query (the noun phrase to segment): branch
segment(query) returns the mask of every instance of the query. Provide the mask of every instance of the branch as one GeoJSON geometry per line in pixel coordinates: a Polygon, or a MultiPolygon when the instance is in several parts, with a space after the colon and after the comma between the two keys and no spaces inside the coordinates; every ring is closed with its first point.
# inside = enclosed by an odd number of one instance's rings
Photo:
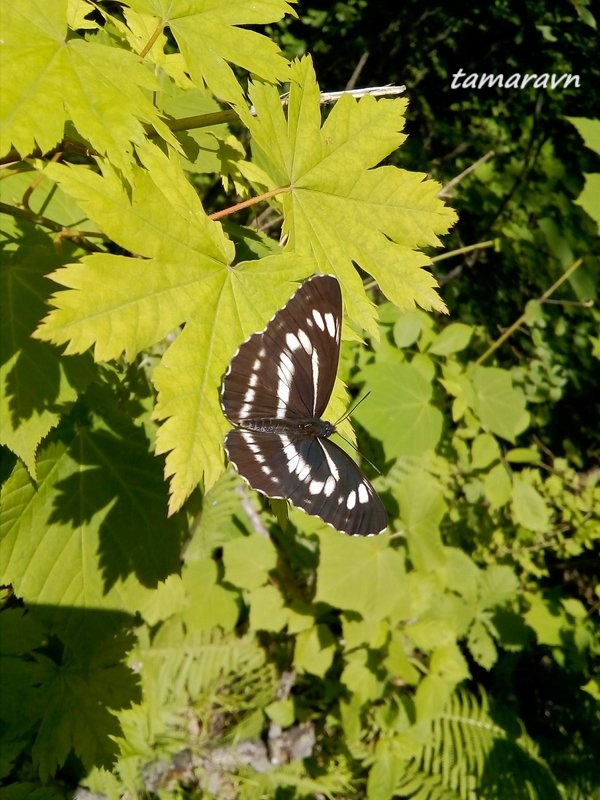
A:
{"type": "MultiPolygon", "coordinates": [[[[517,330],[522,326],[526,318],[525,312],[474,362],[474,366],[480,365],[492,354],[517,330]]],[[[558,288],[567,280],[582,263],[581,257],[573,263],[560,277],[539,299],[540,302],[545,302],[554,292],[558,288]]]]}

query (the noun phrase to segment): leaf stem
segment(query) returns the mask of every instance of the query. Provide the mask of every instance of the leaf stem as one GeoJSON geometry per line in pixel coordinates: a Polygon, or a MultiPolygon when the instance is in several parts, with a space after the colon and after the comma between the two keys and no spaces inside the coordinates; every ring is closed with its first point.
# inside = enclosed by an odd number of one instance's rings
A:
{"type": "Polygon", "coordinates": [[[227,208],[214,213],[208,216],[212,220],[217,220],[241,210],[252,206],[279,194],[288,192],[291,188],[288,186],[284,186],[270,191],[236,204],[227,208]]]}
{"type": "MultiPolygon", "coordinates": [[[[526,317],[525,311],[515,322],[506,329],[503,333],[479,358],[475,360],[474,366],[480,365],[506,341],[525,321],[526,317]]],[[[540,303],[546,301],[554,292],[558,288],[565,282],[582,263],[582,258],[575,261],[557,280],[547,291],[543,293],[539,299],[540,303]]]]}

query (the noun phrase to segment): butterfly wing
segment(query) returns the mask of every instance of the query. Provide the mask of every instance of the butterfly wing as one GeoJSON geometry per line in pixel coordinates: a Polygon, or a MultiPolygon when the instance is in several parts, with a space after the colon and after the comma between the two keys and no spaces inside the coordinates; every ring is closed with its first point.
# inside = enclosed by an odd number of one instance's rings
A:
{"type": "Polygon", "coordinates": [[[387,525],[387,516],[384,507],[372,486],[351,458],[335,444],[327,439],[314,436],[292,436],[269,432],[232,429],[226,437],[225,448],[229,459],[251,487],[272,498],[284,498],[307,513],[317,516],[336,529],[348,534],[368,536],[382,532],[387,525]]]}
{"type": "Polygon", "coordinates": [[[225,416],[232,424],[242,426],[253,421],[277,418],[290,420],[322,417],[330,397],[338,368],[342,310],[341,291],[336,277],[319,274],[303,284],[284,307],[271,319],[264,331],[252,335],[242,344],[233,358],[223,381],[221,402],[225,416]]]}

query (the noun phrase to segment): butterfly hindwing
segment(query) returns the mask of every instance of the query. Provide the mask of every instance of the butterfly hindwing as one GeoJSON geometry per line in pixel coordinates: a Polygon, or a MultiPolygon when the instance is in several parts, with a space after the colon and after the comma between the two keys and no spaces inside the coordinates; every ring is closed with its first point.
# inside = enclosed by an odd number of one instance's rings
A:
{"type": "Polygon", "coordinates": [[[353,535],[371,535],[384,529],[387,523],[386,512],[376,492],[357,466],[344,451],[328,439],[317,437],[282,435],[270,432],[235,429],[228,433],[225,446],[229,459],[251,487],[272,498],[284,498],[307,513],[317,516],[340,531],[353,535]]]}

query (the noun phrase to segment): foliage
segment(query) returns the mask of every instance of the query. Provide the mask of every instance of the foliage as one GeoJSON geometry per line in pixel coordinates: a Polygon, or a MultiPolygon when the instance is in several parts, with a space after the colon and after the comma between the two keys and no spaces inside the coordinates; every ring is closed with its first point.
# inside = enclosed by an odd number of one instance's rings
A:
{"type": "MultiPolygon", "coordinates": [[[[6,586],[0,621],[2,797],[71,797],[74,785],[108,798],[128,796],[442,798],[597,797],[600,775],[588,749],[600,746],[597,621],[600,486],[576,435],[558,457],[549,448],[554,405],[580,373],[557,343],[574,319],[542,302],[535,281],[499,305],[496,321],[518,306],[518,359],[490,341],[475,288],[445,291],[462,320],[446,323],[427,254],[456,221],[433,180],[396,164],[416,151],[403,143],[405,100],[343,97],[323,116],[311,58],[289,61],[259,28],[296,13],[282,0],[245,4],[132,0],[125,5],[25,1],[3,13],[1,128],[2,293],[0,582],[6,586]],[[372,539],[349,539],[294,509],[277,517],[223,463],[224,420],[219,405],[220,380],[241,340],[264,325],[304,278],[317,271],[337,274],[347,313],[340,376],[328,414],[336,419],[351,395],[368,388],[372,396],[355,411],[361,448],[383,471],[374,481],[390,513],[390,533],[372,539]],[[291,84],[287,102],[280,100],[284,80],[291,84]],[[280,226],[279,243],[263,231],[280,226]],[[552,724],[539,727],[542,705],[552,724]],[[236,225],[223,219],[237,210],[236,225]]],[[[595,311],[576,321],[584,364],[598,359],[595,311]]],[[[467,186],[460,202],[488,200],[501,178],[497,168],[467,186]]],[[[572,220],[595,208],[593,175],[577,205],[561,200],[572,220]]],[[[493,232],[525,249],[533,243],[511,220],[493,232]]],[[[337,4],[340,29],[361,19],[362,3],[337,4]]],[[[546,242],[565,269],[564,246],[545,229],[546,242]]],[[[596,291],[588,271],[586,284],[570,283],[580,300],[596,291]]],[[[574,119],[587,144],[594,146],[596,128],[574,119]]],[[[548,144],[546,164],[561,164],[548,144]]],[[[573,233],[569,255],[581,244],[573,233]]]]}

